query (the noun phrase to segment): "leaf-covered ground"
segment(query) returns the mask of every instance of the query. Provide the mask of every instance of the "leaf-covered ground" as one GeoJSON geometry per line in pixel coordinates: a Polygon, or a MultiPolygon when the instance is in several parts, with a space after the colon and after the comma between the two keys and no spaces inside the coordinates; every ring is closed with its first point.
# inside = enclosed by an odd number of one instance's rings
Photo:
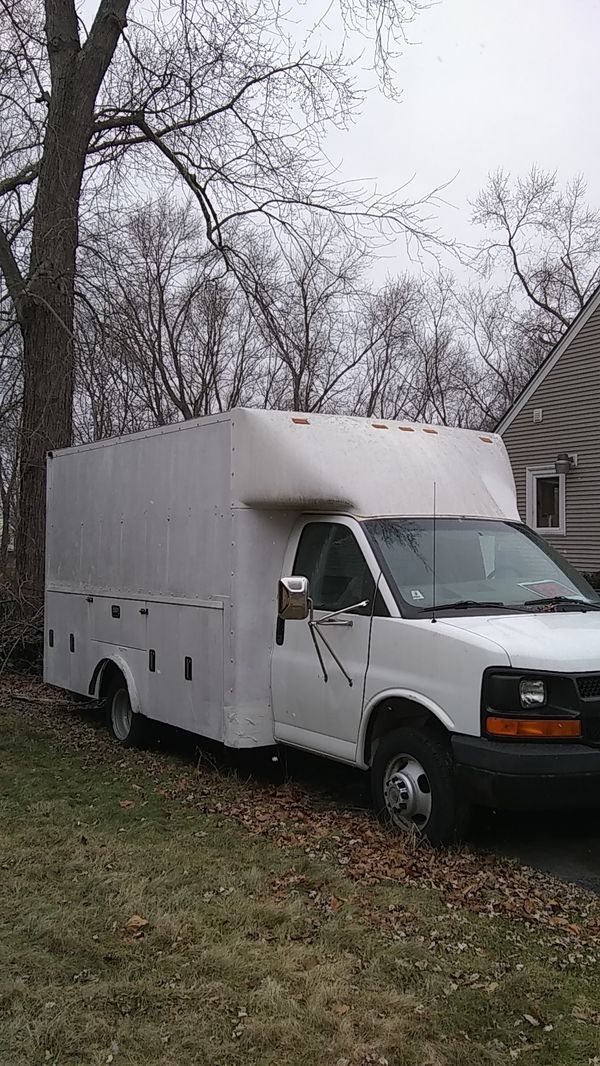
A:
{"type": "Polygon", "coordinates": [[[217,770],[205,750],[197,761],[192,740],[178,737],[146,752],[124,752],[110,742],[96,709],[66,704],[56,692],[20,677],[3,675],[0,679],[0,1056],[2,1066],[94,1064],[133,1066],[242,1066],[343,1066],[386,1062],[393,1066],[446,1066],[524,1061],[535,1066],[600,1066],[600,906],[597,898],[516,864],[466,850],[437,852],[404,842],[382,831],[367,811],[340,809],[318,790],[217,770]]]}

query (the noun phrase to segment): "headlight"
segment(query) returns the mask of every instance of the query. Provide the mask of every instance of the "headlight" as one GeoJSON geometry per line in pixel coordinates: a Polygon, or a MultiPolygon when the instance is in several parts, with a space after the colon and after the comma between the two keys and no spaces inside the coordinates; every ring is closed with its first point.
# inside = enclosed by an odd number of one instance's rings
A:
{"type": "Polygon", "coordinates": [[[532,708],[541,707],[546,704],[547,698],[546,684],[543,680],[531,679],[522,679],[519,686],[520,701],[523,708],[532,708]]]}

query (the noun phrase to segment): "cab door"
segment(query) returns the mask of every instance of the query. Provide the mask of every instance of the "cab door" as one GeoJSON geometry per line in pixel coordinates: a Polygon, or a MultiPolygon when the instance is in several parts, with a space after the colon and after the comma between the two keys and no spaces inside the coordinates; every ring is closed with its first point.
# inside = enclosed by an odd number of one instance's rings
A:
{"type": "Polygon", "coordinates": [[[355,531],[349,526],[350,519],[306,519],[301,529],[292,574],[308,577],[314,608],[314,627],[307,621],[279,621],[272,665],[272,695],[276,739],[348,761],[354,761],[362,711],[365,679],[368,662],[369,639],[375,598],[378,611],[386,611],[377,592],[377,567],[373,557],[367,561],[370,550],[357,522],[355,531]]]}

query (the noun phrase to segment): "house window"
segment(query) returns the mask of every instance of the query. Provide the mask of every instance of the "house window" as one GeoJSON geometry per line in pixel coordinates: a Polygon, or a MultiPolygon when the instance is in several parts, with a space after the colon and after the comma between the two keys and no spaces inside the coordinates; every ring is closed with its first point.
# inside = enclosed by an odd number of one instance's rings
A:
{"type": "Polygon", "coordinates": [[[527,469],[527,524],[535,531],[548,536],[564,536],[566,532],[566,491],[564,474],[557,474],[553,465],[527,469]]]}

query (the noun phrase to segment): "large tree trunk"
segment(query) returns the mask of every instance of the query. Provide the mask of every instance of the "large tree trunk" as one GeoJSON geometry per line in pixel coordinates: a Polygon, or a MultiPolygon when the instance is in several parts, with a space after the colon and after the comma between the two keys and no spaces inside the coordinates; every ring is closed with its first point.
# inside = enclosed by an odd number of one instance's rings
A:
{"type": "Polygon", "coordinates": [[[0,491],[1,501],[0,520],[2,524],[0,531],[0,579],[1,579],[7,567],[9,543],[10,539],[10,523],[11,511],[8,493],[3,490],[0,491]]]}
{"type": "Polygon", "coordinates": [[[83,170],[93,126],[96,97],[122,31],[130,0],[100,0],[97,15],[85,46],[80,46],[75,0],[46,0],[46,29],[52,84],[45,138],[37,188],[28,280],[20,300],[20,320],[24,352],[24,391],[20,454],[19,513],[16,542],[17,578],[34,600],[42,600],[44,581],[45,499],[45,467],[47,451],[71,444],[74,376],[74,350],[73,335],[75,264],[78,239],[78,218],[83,170]]]}
{"type": "Polygon", "coordinates": [[[45,513],[45,467],[47,451],[71,444],[74,373],[73,325],[75,261],[78,231],[78,205],[90,123],[76,131],[78,116],[71,105],[72,93],[65,91],[61,109],[55,103],[52,127],[47,138],[37,194],[29,280],[21,325],[23,339],[24,385],[20,459],[20,503],[16,542],[17,578],[35,599],[40,599],[43,588],[45,513]]]}
{"type": "Polygon", "coordinates": [[[4,483],[4,473],[0,459],[0,495],[2,528],[0,534],[0,575],[7,571],[8,555],[11,538],[11,525],[14,514],[17,473],[17,465],[13,466],[8,482],[4,483]]]}
{"type": "Polygon", "coordinates": [[[72,339],[66,335],[66,328],[72,328],[72,316],[64,306],[58,312],[61,302],[51,293],[47,306],[38,306],[25,322],[23,330],[24,394],[21,439],[20,502],[16,543],[17,577],[37,601],[41,596],[44,580],[45,505],[45,468],[47,452],[54,448],[67,446],[71,443],[74,361],[72,339]]]}

